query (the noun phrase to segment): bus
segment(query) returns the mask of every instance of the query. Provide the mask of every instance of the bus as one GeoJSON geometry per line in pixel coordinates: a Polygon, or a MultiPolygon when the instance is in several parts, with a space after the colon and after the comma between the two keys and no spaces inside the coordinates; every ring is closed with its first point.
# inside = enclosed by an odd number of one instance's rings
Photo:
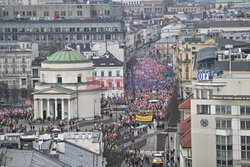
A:
{"type": "Polygon", "coordinates": [[[152,167],[163,167],[163,157],[161,153],[154,153],[152,156],[152,167]]]}

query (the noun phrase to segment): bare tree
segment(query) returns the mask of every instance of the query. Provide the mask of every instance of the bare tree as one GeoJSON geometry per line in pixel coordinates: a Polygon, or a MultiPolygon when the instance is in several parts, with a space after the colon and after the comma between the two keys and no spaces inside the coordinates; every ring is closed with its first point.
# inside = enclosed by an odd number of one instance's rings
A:
{"type": "Polygon", "coordinates": [[[0,84],[0,100],[8,100],[9,98],[9,93],[8,86],[5,82],[1,81],[0,84]]]}
{"type": "Polygon", "coordinates": [[[11,89],[9,89],[10,101],[9,100],[10,104],[13,104],[15,106],[18,104],[20,95],[20,91],[16,86],[11,89]]]}
{"type": "Polygon", "coordinates": [[[170,126],[177,126],[178,121],[179,123],[180,117],[180,112],[178,108],[178,103],[179,105],[178,98],[178,93],[175,91],[172,96],[170,102],[168,104],[166,116],[167,116],[169,123],[170,126]]]}

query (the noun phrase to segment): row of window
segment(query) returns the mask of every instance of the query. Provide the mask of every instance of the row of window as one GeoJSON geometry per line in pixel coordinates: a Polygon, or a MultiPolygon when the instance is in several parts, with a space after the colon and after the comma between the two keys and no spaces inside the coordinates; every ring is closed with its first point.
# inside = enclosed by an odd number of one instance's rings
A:
{"type": "MultiPolygon", "coordinates": [[[[9,59],[7,58],[5,58],[4,61],[5,63],[9,63],[9,59]]],[[[12,63],[16,63],[16,58],[12,58],[12,63]]],[[[26,63],[26,59],[24,58],[22,58],[22,63],[26,63]]]]}
{"type": "MultiPolygon", "coordinates": [[[[98,34],[100,35],[95,34],[91,35],[85,34],[86,35],[78,34],[73,34],[65,35],[67,34],[63,34],[61,35],[27,35],[27,37],[31,40],[39,41],[54,40],[89,40],[112,40],[118,40],[118,34],[112,34],[114,35],[108,34],[98,34]]],[[[20,39],[20,36],[16,35],[0,35],[0,40],[3,40],[16,41],[20,39]]]]}
{"type": "Polygon", "coordinates": [[[232,124],[231,120],[227,119],[229,120],[225,119],[216,119],[216,129],[231,129],[232,125],[232,124]]]}
{"type": "Polygon", "coordinates": [[[216,114],[221,115],[227,114],[231,114],[231,106],[217,105],[216,106],[216,114]]]}
{"type": "MultiPolygon", "coordinates": [[[[232,123],[231,119],[216,119],[216,129],[231,129],[232,127],[232,123]]],[[[243,130],[250,130],[250,120],[241,120],[240,123],[240,129],[243,130]]]]}
{"type": "MultiPolygon", "coordinates": [[[[61,75],[57,75],[57,83],[62,83],[62,79],[61,75]]],[[[111,81],[110,81],[107,83],[109,88],[114,88],[113,82],[111,81]]],[[[81,77],[81,75],[78,75],[77,78],[77,83],[81,83],[82,82],[81,77]]],[[[116,83],[116,87],[120,88],[121,86],[121,81],[117,81],[116,83]]],[[[100,87],[104,87],[104,82],[98,83],[102,86],[100,87]]]]}
{"type": "Polygon", "coordinates": [[[185,12],[190,11],[195,11],[199,9],[193,8],[184,8],[180,9],[182,8],[178,9],[179,8],[175,9],[177,8],[171,8],[170,11],[173,12],[183,12],[187,11],[185,12]]]}
{"type": "MultiPolygon", "coordinates": [[[[93,76],[96,77],[100,76],[103,77],[105,76],[105,72],[103,71],[102,70],[100,75],[99,76],[97,72],[94,72],[93,76]]],[[[108,71],[108,77],[112,77],[113,75],[112,71],[108,71]]],[[[116,71],[116,75],[114,76],[119,77],[120,77],[120,71],[116,71]]]]}
{"type": "MultiPolygon", "coordinates": [[[[231,113],[231,106],[225,105],[217,105],[215,106],[216,112],[216,114],[219,115],[230,115],[231,113]]],[[[197,114],[211,114],[211,112],[210,105],[197,105],[197,114]]],[[[243,115],[250,115],[250,106],[240,106],[240,114],[243,115]]]]}
{"type": "Polygon", "coordinates": [[[48,28],[42,28],[36,27],[38,28],[32,28],[28,27],[26,28],[0,28],[0,32],[6,33],[15,32],[15,33],[18,32],[115,32],[119,31],[119,28],[117,27],[89,27],[81,28],[69,27],[71,28],[66,27],[60,28],[61,27],[55,28],[52,27],[48,28]]]}
{"type": "MultiPolygon", "coordinates": [[[[48,11],[44,11],[43,14],[44,17],[48,17],[50,16],[56,18],[68,16],[72,16],[73,11],[54,11],[52,12],[48,11]]],[[[30,16],[37,17],[37,11],[14,11],[14,13],[12,13],[16,16],[18,15],[25,16],[30,16]]],[[[91,14],[94,16],[96,16],[98,14],[97,10],[91,10],[91,14]]],[[[83,12],[85,11],[79,10],[77,12],[77,16],[83,16],[83,12]]],[[[110,11],[109,10],[105,10],[104,13],[104,15],[108,16],[110,15],[110,11]]],[[[8,11],[4,11],[4,16],[9,16],[9,12],[8,11]]],[[[38,16],[41,17],[43,16],[38,16]]],[[[80,9],[79,7],[78,9],[80,9]]]]}
{"type": "MultiPolygon", "coordinates": [[[[17,68],[12,68],[12,72],[13,74],[18,73],[16,69],[17,68]]],[[[10,73],[10,72],[8,68],[5,68],[4,71],[4,73],[10,73]]],[[[22,68],[22,73],[26,73],[26,68],[22,68]]]]}
{"type": "MultiPolygon", "coordinates": [[[[17,84],[16,81],[17,80],[11,80],[13,81],[12,82],[13,83],[9,83],[11,81],[9,81],[8,83],[8,81],[9,80],[5,80],[4,83],[8,85],[12,85],[11,84],[14,86],[17,84]]],[[[21,78],[21,84],[22,86],[26,86],[27,82],[26,84],[26,78],[21,78]]]]}

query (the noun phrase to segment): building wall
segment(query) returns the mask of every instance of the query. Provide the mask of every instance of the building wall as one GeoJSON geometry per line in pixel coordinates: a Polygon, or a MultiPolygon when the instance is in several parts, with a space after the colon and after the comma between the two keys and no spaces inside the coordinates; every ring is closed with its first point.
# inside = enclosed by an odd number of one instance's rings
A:
{"type": "Polygon", "coordinates": [[[179,70],[179,78],[181,79],[182,83],[182,87],[183,97],[185,98],[189,96],[192,92],[191,85],[191,81],[192,81],[197,78],[197,71],[194,67],[195,59],[195,57],[200,49],[211,46],[216,46],[216,44],[203,42],[204,43],[187,43],[186,41],[186,43],[179,45],[179,52],[177,61],[180,69],[179,70]]]}
{"type": "Polygon", "coordinates": [[[185,159],[188,158],[192,159],[191,152],[191,148],[182,148],[181,144],[180,146],[180,167],[188,167],[186,164],[186,163],[185,159]]]}
{"type": "Polygon", "coordinates": [[[168,12],[173,13],[183,12],[188,13],[192,13],[199,12],[201,11],[201,7],[199,6],[170,6],[172,7],[168,7],[168,12]]]}
{"type": "Polygon", "coordinates": [[[104,90],[100,93],[103,93],[105,97],[110,96],[123,96],[124,94],[124,83],[123,78],[124,80],[123,73],[123,66],[119,67],[96,67],[95,69],[96,75],[96,79],[98,80],[100,79],[104,81],[104,86],[106,87],[110,86],[108,84],[109,80],[112,81],[114,87],[109,88],[106,90],[104,90]],[[121,79],[121,89],[118,89],[117,86],[116,81],[120,81],[121,79]],[[120,76],[118,77],[116,76],[116,72],[119,71],[120,71],[120,76]],[[108,75],[109,71],[112,71],[112,75],[110,78],[108,75]],[[104,76],[102,78],[101,74],[102,70],[104,72],[104,76]]]}
{"type": "MultiPolygon", "coordinates": [[[[62,83],[77,83],[77,77],[80,76],[81,76],[81,82],[87,82],[88,77],[92,77],[93,76],[93,72],[94,68],[86,69],[84,71],[84,66],[82,70],[81,69],[77,69],[73,70],[69,68],[61,68],[62,70],[50,69],[46,69],[46,67],[43,67],[43,64],[41,70],[40,75],[40,80],[41,82],[50,83],[57,83],[57,77],[59,74],[62,78],[62,83]]],[[[74,68],[74,65],[73,67],[71,63],[71,68],[74,68]]],[[[59,68],[61,67],[57,67],[57,69],[61,69],[59,68]]],[[[77,64],[72,64],[75,65],[77,64]]],[[[89,64],[88,62],[87,64],[89,64]]],[[[51,65],[50,63],[49,65],[51,65]]],[[[56,65],[58,66],[58,64],[56,65]]]]}
{"type": "Polygon", "coordinates": [[[20,42],[15,45],[19,47],[16,49],[11,49],[11,45],[10,44],[10,49],[1,49],[0,54],[0,73],[1,73],[0,77],[0,81],[3,81],[8,84],[9,88],[12,89],[12,88],[21,89],[23,88],[26,89],[31,87],[31,63],[33,59],[37,56],[38,56],[38,50],[33,49],[33,45],[37,45],[27,42],[20,42]],[[22,79],[26,79],[26,84],[22,83],[22,79]]]}
{"type": "Polygon", "coordinates": [[[238,76],[234,78],[230,79],[230,77],[224,78],[214,78],[212,84],[210,81],[201,83],[195,82],[194,85],[194,94],[195,98],[191,100],[191,117],[192,149],[192,157],[193,167],[197,167],[201,166],[208,167],[217,165],[216,140],[216,135],[225,136],[232,136],[232,152],[233,166],[240,166],[245,164],[249,165],[249,161],[243,160],[241,157],[241,136],[250,136],[250,131],[248,130],[241,129],[241,121],[250,119],[249,115],[242,115],[240,111],[240,106],[248,106],[250,101],[248,97],[250,93],[250,88],[249,84],[250,78],[246,77],[250,75],[243,75],[237,74],[238,76]],[[216,113],[216,105],[220,105],[231,106],[231,114],[220,114],[216,113]],[[217,128],[216,125],[217,124],[216,120],[226,120],[224,119],[231,120],[231,128],[217,128]],[[210,114],[199,114],[197,111],[197,105],[210,105],[210,114]],[[201,126],[201,120],[206,118],[209,124],[205,127],[201,126]],[[239,96],[238,100],[232,98],[239,96]]]}
{"type": "Polygon", "coordinates": [[[24,5],[9,5],[4,7],[4,11],[3,18],[16,18],[20,17],[25,18],[29,18],[33,17],[37,19],[52,19],[56,18],[77,19],[75,18],[82,19],[90,18],[103,17],[111,17],[119,19],[122,19],[122,14],[121,5],[115,5],[100,3],[102,4],[47,4],[35,5],[31,3],[31,5],[26,4],[24,5]]]}
{"type": "Polygon", "coordinates": [[[80,43],[101,42],[110,41],[115,42],[119,42],[124,43],[124,29],[122,21],[106,20],[96,20],[92,19],[90,20],[57,20],[59,21],[53,20],[44,20],[22,21],[24,20],[16,21],[8,21],[0,20],[0,41],[16,41],[20,40],[22,36],[27,36],[28,39],[35,42],[39,44],[45,44],[50,45],[54,43],[61,43],[62,47],[69,43],[75,43],[82,42],[80,43]]]}
{"type": "Polygon", "coordinates": [[[153,1],[151,0],[145,0],[141,2],[140,13],[142,13],[144,17],[148,16],[152,17],[152,16],[156,17],[163,16],[165,12],[165,6],[164,1],[160,0],[153,1]]]}
{"type": "Polygon", "coordinates": [[[100,91],[94,91],[96,92],[91,91],[93,92],[80,92],[78,97],[79,117],[81,118],[85,118],[85,119],[89,118],[93,118],[95,114],[96,115],[101,115],[100,102],[100,91]]]}

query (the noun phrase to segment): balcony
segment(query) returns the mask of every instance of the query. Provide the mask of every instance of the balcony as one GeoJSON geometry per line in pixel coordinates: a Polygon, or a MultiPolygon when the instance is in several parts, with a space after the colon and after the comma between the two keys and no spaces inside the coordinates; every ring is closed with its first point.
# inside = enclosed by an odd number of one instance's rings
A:
{"type": "Polygon", "coordinates": [[[177,61],[180,63],[190,63],[192,61],[190,59],[186,59],[182,60],[178,58],[177,61]]]}

